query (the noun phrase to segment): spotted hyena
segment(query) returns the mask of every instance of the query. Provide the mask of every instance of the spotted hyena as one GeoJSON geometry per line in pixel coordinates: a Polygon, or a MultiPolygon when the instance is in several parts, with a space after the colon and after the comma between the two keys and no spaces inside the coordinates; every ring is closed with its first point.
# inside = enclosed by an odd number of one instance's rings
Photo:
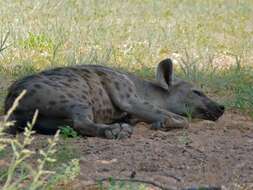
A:
{"type": "Polygon", "coordinates": [[[109,138],[120,138],[129,137],[132,133],[131,118],[135,118],[141,121],[151,123],[152,128],[159,129],[180,128],[189,126],[187,120],[184,116],[190,113],[193,118],[199,118],[211,120],[216,120],[224,113],[224,106],[218,104],[207,97],[204,93],[197,89],[192,84],[177,78],[173,78],[173,65],[171,59],[165,59],[159,63],[157,67],[156,78],[154,81],[144,80],[135,75],[115,70],[107,67],[96,65],[81,65],[58,68],[48,70],[20,79],[10,86],[8,94],[5,101],[5,114],[16,98],[24,88],[28,91],[11,117],[12,120],[16,120],[15,130],[22,130],[31,119],[36,109],[40,110],[36,125],[34,127],[37,132],[50,134],[55,133],[60,126],[72,126],[79,134],[87,136],[95,136],[109,138]]]}

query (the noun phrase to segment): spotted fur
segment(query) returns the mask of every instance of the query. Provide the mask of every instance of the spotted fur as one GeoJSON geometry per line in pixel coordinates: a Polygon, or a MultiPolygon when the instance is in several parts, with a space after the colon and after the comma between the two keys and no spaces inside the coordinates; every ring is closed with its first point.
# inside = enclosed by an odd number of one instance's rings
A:
{"type": "MultiPolygon", "coordinates": [[[[8,111],[19,94],[25,89],[27,92],[10,119],[16,120],[15,131],[23,129],[28,121],[30,121],[36,109],[39,110],[39,116],[35,128],[38,132],[45,133],[55,133],[59,126],[69,125],[82,135],[97,136],[108,138],[120,138],[129,137],[132,133],[132,128],[129,118],[136,118],[143,121],[152,123],[153,128],[168,129],[168,127],[184,127],[188,125],[187,120],[183,117],[185,114],[182,107],[182,103],[186,100],[185,93],[193,92],[192,85],[182,80],[176,79],[172,82],[172,69],[172,63],[170,59],[165,59],[158,65],[156,81],[149,81],[141,79],[135,75],[115,70],[107,67],[95,65],[82,65],[58,68],[44,71],[37,74],[25,77],[13,83],[10,87],[5,102],[5,113],[8,111]],[[177,96],[183,96],[185,99],[181,99],[177,96]],[[189,89],[183,93],[183,89],[189,89]]],[[[200,109],[193,115],[199,117],[215,120],[223,113],[224,108],[211,100],[205,96],[199,98],[194,96],[193,99],[205,105],[206,109],[200,109]]],[[[192,107],[197,110],[197,104],[192,107]]]]}

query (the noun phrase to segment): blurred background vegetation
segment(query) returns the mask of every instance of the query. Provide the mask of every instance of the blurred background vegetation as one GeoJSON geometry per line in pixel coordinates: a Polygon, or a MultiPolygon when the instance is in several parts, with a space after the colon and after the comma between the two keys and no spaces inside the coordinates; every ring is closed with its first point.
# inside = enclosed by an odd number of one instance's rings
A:
{"type": "Polygon", "coordinates": [[[3,102],[7,87],[14,79],[48,68],[73,64],[104,64],[134,72],[145,78],[149,78],[153,76],[155,66],[163,58],[170,57],[174,59],[177,74],[184,78],[193,82],[216,98],[225,103],[229,107],[238,108],[252,115],[253,103],[253,74],[252,70],[253,56],[253,0],[180,0],[130,0],[126,1],[112,0],[46,0],[42,1],[26,0],[0,0],[0,35],[3,42],[7,34],[6,48],[0,54],[0,102],[3,102]]]}
{"type": "MultiPolygon", "coordinates": [[[[142,77],[151,79],[154,75],[154,71],[157,63],[164,58],[170,57],[174,59],[176,74],[185,79],[194,83],[215,99],[226,104],[228,109],[236,109],[253,116],[253,0],[126,0],[33,0],[0,0],[0,116],[2,113],[3,103],[8,87],[12,82],[20,77],[34,73],[44,69],[75,64],[102,64],[123,69],[134,72],[142,77]]],[[[32,168],[26,160],[36,153],[26,149],[26,142],[33,143],[32,132],[27,129],[24,142],[14,138],[6,138],[0,129],[0,159],[6,158],[12,148],[12,161],[0,174],[0,185],[5,184],[5,189],[19,189],[22,185],[26,185],[33,189],[40,187],[53,190],[58,183],[67,183],[74,179],[80,171],[79,162],[75,158],[80,157],[78,151],[65,140],[58,147],[57,153],[54,148],[56,141],[49,140],[48,149],[39,148],[38,168],[32,168]],[[46,178],[42,178],[49,168],[56,170],[56,174],[46,178]],[[51,153],[56,157],[51,159],[51,153]],[[10,143],[9,149],[5,148],[10,143]],[[70,164],[62,166],[62,163],[70,164]]],[[[61,135],[77,137],[66,128],[61,135]]],[[[115,189],[114,181],[110,188],[115,189]]],[[[54,136],[57,142],[59,136],[54,136]]],[[[139,189],[145,189],[141,185],[139,189]]],[[[45,146],[44,141],[40,142],[45,146]]]]}

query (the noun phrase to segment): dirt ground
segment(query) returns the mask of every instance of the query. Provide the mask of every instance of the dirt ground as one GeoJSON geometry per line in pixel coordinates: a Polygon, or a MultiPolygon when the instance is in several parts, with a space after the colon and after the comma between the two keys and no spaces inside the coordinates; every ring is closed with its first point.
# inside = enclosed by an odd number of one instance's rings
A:
{"type": "MultiPolygon", "coordinates": [[[[148,125],[141,123],[135,127],[133,136],[129,139],[121,140],[109,140],[98,138],[76,138],[68,140],[78,149],[81,156],[80,161],[81,169],[81,173],[75,184],[74,189],[85,189],[90,184],[94,184],[95,180],[106,177],[121,178],[129,179],[131,175],[136,179],[152,181],[166,187],[177,189],[200,186],[223,186],[223,189],[231,190],[235,189],[248,190],[253,189],[253,121],[247,116],[235,111],[227,111],[221,119],[217,122],[201,121],[194,121],[188,130],[172,130],[167,132],[150,130],[148,125]]],[[[47,136],[40,135],[36,135],[36,142],[34,145],[43,143],[47,136]]]]}
{"type": "MultiPolygon", "coordinates": [[[[71,139],[69,142],[74,144],[80,152],[81,158],[80,162],[81,168],[81,173],[76,184],[75,189],[85,189],[89,184],[93,184],[95,180],[106,177],[121,178],[125,178],[129,179],[131,175],[135,174],[134,179],[138,179],[152,181],[164,186],[176,189],[188,187],[205,186],[223,186],[223,189],[243,189],[248,190],[253,189],[253,121],[247,116],[235,111],[227,111],[221,119],[217,122],[201,121],[194,121],[188,130],[172,130],[167,132],[150,130],[148,125],[141,123],[136,126],[133,135],[130,139],[120,140],[109,140],[98,138],[85,138],[71,139]]],[[[45,140],[45,136],[37,135],[37,139],[45,140]]]]}

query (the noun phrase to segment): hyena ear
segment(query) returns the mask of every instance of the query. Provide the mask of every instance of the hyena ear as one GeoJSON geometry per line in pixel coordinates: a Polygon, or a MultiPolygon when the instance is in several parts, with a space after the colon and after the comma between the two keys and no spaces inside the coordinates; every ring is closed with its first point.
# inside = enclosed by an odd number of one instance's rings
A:
{"type": "Polygon", "coordinates": [[[173,64],[171,59],[164,59],[158,64],[156,74],[156,79],[159,85],[163,88],[167,90],[168,90],[170,85],[172,85],[173,75],[173,64]]]}

